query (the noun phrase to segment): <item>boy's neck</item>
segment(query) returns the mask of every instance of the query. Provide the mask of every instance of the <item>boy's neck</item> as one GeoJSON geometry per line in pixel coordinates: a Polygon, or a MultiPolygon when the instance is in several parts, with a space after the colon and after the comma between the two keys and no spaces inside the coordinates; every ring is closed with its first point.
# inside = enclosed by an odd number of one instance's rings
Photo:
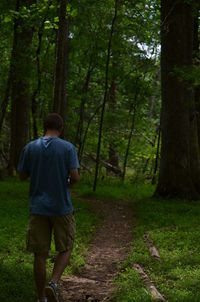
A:
{"type": "Polygon", "coordinates": [[[60,135],[60,132],[56,130],[47,130],[44,136],[47,137],[56,137],[60,135]]]}

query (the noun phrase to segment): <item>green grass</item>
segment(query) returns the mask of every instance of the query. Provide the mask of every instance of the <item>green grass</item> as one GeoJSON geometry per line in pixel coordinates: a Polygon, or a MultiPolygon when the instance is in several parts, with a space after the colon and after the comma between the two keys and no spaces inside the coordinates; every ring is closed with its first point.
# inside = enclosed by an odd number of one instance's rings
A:
{"type": "MultiPolygon", "coordinates": [[[[104,200],[122,200],[128,202],[134,213],[133,217],[134,227],[133,232],[134,238],[130,255],[123,264],[122,269],[116,281],[117,287],[117,293],[116,302],[149,302],[151,298],[139,276],[133,268],[133,263],[140,263],[156,286],[166,298],[170,302],[178,301],[183,302],[200,302],[200,202],[194,202],[175,200],[157,199],[151,198],[154,188],[150,185],[130,184],[110,181],[102,183],[100,182],[96,193],[92,193],[91,183],[82,182],[73,190],[80,195],[93,197],[104,200]],[[148,232],[160,253],[162,261],[160,263],[150,257],[148,249],[144,242],[143,235],[148,232]]],[[[13,180],[0,182],[0,272],[1,276],[0,291],[0,302],[32,302],[35,296],[32,270],[33,256],[25,252],[25,237],[28,220],[28,183],[23,183],[13,180]]],[[[65,273],[73,272],[80,269],[84,262],[83,256],[88,246],[88,242],[93,234],[98,221],[97,217],[92,213],[85,202],[74,200],[78,233],[70,267],[65,273]]],[[[54,255],[54,247],[48,263],[48,271],[52,268],[52,259],[54,255]]]]}
{"type": "MultiPolygon", "coordinates": [[[[0,279],[0,302],[31,302],[36,300],[32,271],[33,265],[33,256],[26,252],[25,245],[26,230],[29,216],[28,205],[28,182],[22,183],[17,180],[9,180],[0,182],[0,279]]],[[[68,273],[79,270],[84,263],[84,255],[87,249],[89,240],[90,240],[98,222],[98,218],[94,214],[88,207],[87,203],[77,200],[73,200],[73,204],[76,212],[77,235],[73,252],[71,259],[71,266],[65,271],[68,273]]],[[[53,265],[52,260],[55,253],[53,243],[52,247],[52,251],[48,260],[48,275],[53,265]]]]}
{"type": "Polygon", "coordinates": [[[154,191],[154,187],[148,184],[144,184],[136,183],[133,184],[128,182],[124,183],[121,181],[119,181],[111,179],[106,179],[104,182],[100,181],[99,180],[97,188],[95,193],[92,189],[93,185],[92,181],[85,180],[81,180],[81,181],[76,187],[75,185],[74,191],[80,195],[81,196],[91,197],[100,199],[105,200],[123,200],[130,201],[134,200],[138,198],[145,198],[152,195],[154,191]]]}
{"type": "Polygon", "coordinates": [[[169,302],[173,302],[177,301],[184,302],[200,302],[200,201],[193,202],[180,200],[156,199],[151,197],[155,188],[149,184],[143,185],[126,183],[124,184],[111,181],[112,182],[100,183],[95,194],[91,189],[91,184],[83,183],[78,186],[76,190],[84,196],[90,196],[102,199],[123,200],[128,203],[133,209],[133,217],[134,227],[133,234],[134,238],[130,255],[123,265],[121,273],[116,281],[117,285],[117,302],[146,302],[151,301],[151,297],[145,287],[138,274],[133,268],[133,263],[139,263],[145,270],[152,281],[169,302]],[[151,258],[148,249],[145,244],[143,237],[147,231],[159,251],[162,259],[161,263],[151,258]]]}
{"type": "Polygon", "coordinates": [[[117,301],[126,302],[152,301],[149,296],[144,287],[138,279],[137,273],[131,268],[134,263],[139,263],[145,270],[150,278],[155,284],[162,294],[166,297],[169,302],[173,302],[177,301],[184,302],[194,302],[200,301],[200,226],[199,222],[200,216],[200,203],[185,201],[148,198],[144,199],[137,199],[134,203],[134,222],[135,224],[133,245],[131,253],[128,259],[124,264],[124,271],[120,276],[117,282],[118,286],[117,301]],[[161,263],[155,260],[150,257],[149,251],[144,242],[143,235],[148,232],[159,252],[161,257],[161,263]]]}

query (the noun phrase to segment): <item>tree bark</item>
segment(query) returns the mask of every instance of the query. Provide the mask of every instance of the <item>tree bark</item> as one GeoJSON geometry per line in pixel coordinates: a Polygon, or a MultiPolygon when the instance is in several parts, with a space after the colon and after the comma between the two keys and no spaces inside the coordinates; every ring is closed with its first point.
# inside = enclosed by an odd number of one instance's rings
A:
{"type": "Polygon", "coordinates": [[[83,126],[85,110],[85,105],[87,97],[91,75],[93,69],[92,64],[92,59],[91,57],[88,68],[86,76],[85,81],[83,88],[83,96],[81,100],[80,108],[80,112],[79,117],[77,129],[75,139],[75,146],[78,142],[78,157],[80,157],[82,147],[83,139],[83,126]]]}
{"type": "MultiPolygon", "coordinates": [[[[30,93],[29,85],[30,69],[30,48],[32,41],[33,29],[27,21],[20,16],[15,19],[14,26],[14,35],[13,48],[11,60],[11,144],[10,149],[9,170],[10,174],[14,174],[17,164],[19,157],[20,152],[23,147],[27,142],[29,138],[29,128],[30,120],[29,115],[30,93]]],[[[16,12],[22,7],[30,7],[36,0],[18,0],[16,4],[16,12]]]]}
{"type": "Polygon", "coordinates": [[[156,75],[153,85],[153,93],[152,93],[150,106],[149,115],[150,118],[153,118],[154,112],[155,102],[158,88],[158,84],[160,80],[160,68],[156,74],[156,75]]]}
{"type": "Polygon", "coordinates": [[[194,19],[192,11],[192,4],[188,4],[183,0],[176,1],[170,0],[161,0],[161,43],[162,47],[161,56],[162,97],[161,127],[162,135],[161,161],[159,179],[156,194],[161,196],[170,197],[188,198],[193,199],[199,198],[200,166],[198,145],[197,126],[194,102],[194,95],[191,83],[181,78],[178,69],[183,70],[188,70],[192,67],[193,61],[193,41],[194,19]]]}
{"type": "Polygon", "coordinates": [[[89,128],[92,121],[98,112],[102,107],[102,104],[100,104],[95,110],[93,114],[91,115],[89,119],[84,133],[81,147],[79,155],[79,162],[81,165],[82,157],[83,157],[83,153],[86,141],[89,128]]]}
{"type": "MultiPolygon", "coordinates": [[[[111,82],[110,91],[109,106],[109,110],[113,113],[115,112],[116,108],[117,101],[116,96],[116,88],[117,84],[116,83],[115,68],[115,64],[113,64],[113,70],[114,74],[111,82]]],[[[111,165],[119,168],[119,157],[116,151],[116,139],[111,136],[109,147],[109,162],[111,165]]]]}
{"type": "Polygon", "coordinates": [[[9,74],[8,76],[6,88],[3,100],[2,100],[0,112],[0,135],[3,127],[3,124],[6,113],[7,108],[9,101],[10,94],[11,80],[11,73],[9,70],[9,74]]]}
{"type": "Polygon", "coordinates": [[[133,134],[135,126],[136,107],[137,92],[136,94],[135,101],[132,114],[132,119],[131,128],[129,134],[127,146],[123,165],[122,179],[123,181],[125,180],[127,165],[128,158],[131,144],[131,141],[133,134]]]}
{"type": "Polygon", "coordinates": [[[69,41],[68,37],[69,33],[69,25],[70,21],[69,16],[67,19],[66,13],[66,9],[68,1],[66,0],[60,0],[59,19],[59,27],[57,36],[56,51],[55,75],[54,86],[54,96],[53,111],[59,113],[62,117],[64,121],[64,127],[62,136],[65,137],[66,135],[66,101],[67,103],[66,97],[67,71],[68,51],[69,41]]]}
{"type": "Polygon", "coordinates": [[[156,182],[156,176],[158,168],[159,159],[160,151],[160,146],[161,132],[160,125],[158,129],[157,128],[158,134],[158,138],[156,151],[156,155],[153,174],[152,180],[152,184],[155,184],[156,182]]]}
{"type": "Polygon", "coordinates": [[[36,57],[37,77],[37,85],[34,91],[31,100],[32,98],[31,108],[32,114],[33,130],[33,137],[35,140],[38,136],[37,118],[37,114],[38,102],[37,100],[40,93],[41,85],[41,78],[42,74],[40,61],[40,57],[42,42],[44,27],[45,22],[47,17],[47,14],[49,10],[49,6],[51,5],[51,1],[50,0],[47,6],[46,13],[43,19],[40,24],[38,31],[38,44],[36,52],[36,57]]]}
{"type": "Polygon", "coordinates": [[[98,179],[99,167],[100,155],[101,147],[102,133],[104,117],[105,109],[106,104],[108,96],[108,77],[109,67],[111,52],[111,47],[114,30],[115,22],[117,17],[118,9],[118,0],[115,0],[115,11],[111,26],[110,37],[108,43],[107,56],[105,72],[105,84],[104,95],[102,105],[102,109],[100,118],[99,129],[99,134],[97,150],[97,154],[96,159],[97,159],[96,163],[95,174],[93,189],[93,191],[96,191],[97,183],[98,179]]]}
{"type": "MultiPolygon", "coordinates": [[[[198,1],[195,13],[194,24],[194,35],[193,44],[194,54],[193,52],[194,58],[194,64],[199,66],[200,54],[200,50],[199,31],[199,23],[200,9],[200,5],[198,1]]],[[[199,151],[200,149],[200,84],[199,86],[195,87],[195,103],[197,115],[197,123],[198,133],[199,151]]]]}

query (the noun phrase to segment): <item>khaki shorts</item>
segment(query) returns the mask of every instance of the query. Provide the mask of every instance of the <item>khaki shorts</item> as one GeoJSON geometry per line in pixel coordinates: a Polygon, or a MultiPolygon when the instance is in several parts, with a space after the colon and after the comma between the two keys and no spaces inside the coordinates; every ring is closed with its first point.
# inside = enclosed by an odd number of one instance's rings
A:
{"type": "Polygon", "coordinates": [[[49,216],[31,215],[29,224],[27,232],[27,250],[34,253],[39,252],[48,252],[51,246],[51,242],[52,232],[54,233],[54,236],[56,251],[61,252],[67,251],[73,248],[76,230],[76,226],[74,216],[73,214],[69,214],[65,216],[49,216]]]}

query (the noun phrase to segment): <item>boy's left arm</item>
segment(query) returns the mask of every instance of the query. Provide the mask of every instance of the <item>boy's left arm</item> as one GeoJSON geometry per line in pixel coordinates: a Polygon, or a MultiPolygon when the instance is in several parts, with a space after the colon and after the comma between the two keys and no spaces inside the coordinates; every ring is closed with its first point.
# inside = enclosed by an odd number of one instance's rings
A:
{"type": "Polygon", "coordinates": [[[21,153],[17,169],[19,174],[20,179],[21,181],[25,181],[29,176],[29,160],[27,146],[25,146],[21,153]]]}

